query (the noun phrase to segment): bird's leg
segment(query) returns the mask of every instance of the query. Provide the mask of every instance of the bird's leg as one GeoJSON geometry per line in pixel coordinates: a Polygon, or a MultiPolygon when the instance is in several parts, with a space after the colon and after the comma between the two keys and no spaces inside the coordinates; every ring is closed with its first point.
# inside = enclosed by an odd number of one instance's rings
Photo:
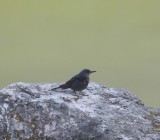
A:
{"type": "Polygon", "coordinates": [[[74,91],[74,95],[78,97],[79,99],[79,97],[76,93],[75,89],[74,91]]]}
{"type": "Polygon", "coordinates": [[[76,101],[79,100],[79,96],[77,95],[75,90],[73,90],[74,94],[74,96],[78,97],[73,99],[76,101]]]}

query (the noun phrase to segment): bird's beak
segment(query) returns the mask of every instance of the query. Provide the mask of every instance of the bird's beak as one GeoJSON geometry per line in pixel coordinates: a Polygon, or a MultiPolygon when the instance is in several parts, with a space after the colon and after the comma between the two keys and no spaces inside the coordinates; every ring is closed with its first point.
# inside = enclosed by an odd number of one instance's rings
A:
{"type": "Polygon", "coordinates": [[[93,73],[97,71],[95,71],[90,71],[90,73],[93,73]]]}

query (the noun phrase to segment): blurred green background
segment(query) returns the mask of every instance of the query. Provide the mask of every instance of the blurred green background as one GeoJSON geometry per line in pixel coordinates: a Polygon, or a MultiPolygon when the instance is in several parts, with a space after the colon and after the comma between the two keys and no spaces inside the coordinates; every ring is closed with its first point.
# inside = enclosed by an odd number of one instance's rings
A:
{"type": "Polygon", "coordinates": [[[160,92],[159,94],[160,75],[160,0],[136,0],[132,1],[126,0],[81,0],[79,1],[73,0],[2,0],[0,2],[0,67],[0,88],[19,81],[28,82],[64,82],[84,68],[88,68],[92,70],[97,70],[97,73],[91,76],[92,81],[101,83],[109,87],[125,88],[138,96],[143,100],[146,105],[160,108],[160,92]]]}

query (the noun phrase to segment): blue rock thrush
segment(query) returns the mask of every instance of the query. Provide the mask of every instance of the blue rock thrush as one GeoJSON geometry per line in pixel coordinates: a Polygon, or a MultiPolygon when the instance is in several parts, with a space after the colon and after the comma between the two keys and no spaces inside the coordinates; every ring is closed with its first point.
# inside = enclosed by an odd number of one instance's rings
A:
{"type": "Polygon", "coordinates": [[[76,91],[78,91],[82,94],[80,95],[84,95],[80,92],[85,89],[86,89],[88,85],[90,80],[89,77],[90,74],[95,72],[97,71],[92,71],[88,69],[85,69],[83,70],[78,74],[73,77],[68,81],[64,84],[63,84],[58,87],[51,89],[54,90],[59,88],[63,89],[67,89],[69,88],[73,90],[76,96],[77,96],[76,93],[76,91]]]}

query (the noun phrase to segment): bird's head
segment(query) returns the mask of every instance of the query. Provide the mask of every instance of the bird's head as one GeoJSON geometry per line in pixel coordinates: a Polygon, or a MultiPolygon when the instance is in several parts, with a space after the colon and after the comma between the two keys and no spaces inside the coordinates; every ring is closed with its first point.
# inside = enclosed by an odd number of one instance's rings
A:
{"type": "Polygon", "coordinates": [[[83,69],[79,74],[84,76],[88,76],[92,73],[96,72],[97,71],[92,71],[88,69],[83,69]]]}

